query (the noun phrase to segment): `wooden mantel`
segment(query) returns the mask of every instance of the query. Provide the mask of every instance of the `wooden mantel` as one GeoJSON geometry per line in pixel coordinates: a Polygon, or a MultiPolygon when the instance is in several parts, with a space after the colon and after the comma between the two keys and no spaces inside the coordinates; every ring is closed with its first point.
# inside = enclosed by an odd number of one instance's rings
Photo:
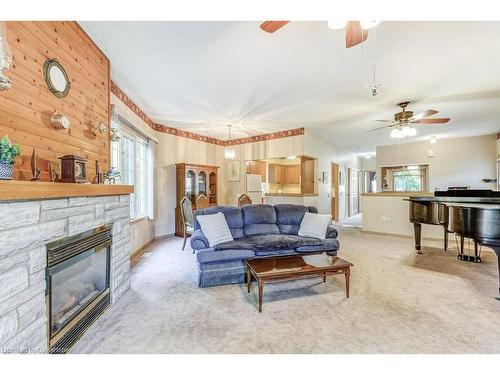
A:
{"type": "Polygon", "coordinates": [[[44,199],[83,196],[97,196],[120,195],[133,193],[134,187],[130,185],[114,185],[92,184],[64,183],[53,182],[6,180],[0,180],[0,201],[36,199],[44,199]]]}

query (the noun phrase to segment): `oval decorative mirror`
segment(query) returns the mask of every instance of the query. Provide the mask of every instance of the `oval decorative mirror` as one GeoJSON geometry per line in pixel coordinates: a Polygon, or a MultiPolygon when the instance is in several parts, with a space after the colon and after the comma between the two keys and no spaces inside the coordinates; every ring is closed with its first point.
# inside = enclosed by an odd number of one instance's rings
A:
{"type": "Polygon", "coordinates": [[[57,59],[47,59],[44,65],[44,74],[45,80],[51,92],[56,96],[60,98],[65,97],[69,93],[70,87],[70,83],[66,72],[63,67],[58,61],[57,59]]]}

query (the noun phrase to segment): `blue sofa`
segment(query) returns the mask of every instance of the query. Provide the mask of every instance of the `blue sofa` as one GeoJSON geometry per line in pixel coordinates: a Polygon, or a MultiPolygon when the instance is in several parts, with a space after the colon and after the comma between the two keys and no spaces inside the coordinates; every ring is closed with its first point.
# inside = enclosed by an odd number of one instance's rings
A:
{"type": "Polygon", "coordinates": [[[196,253],[198,272],[198,281],[199,287],[204,287],[244,282],[246,272],[244,260],[257,257],[280,256],[295,254],[320,253],[325,252],[330,255],[336,255],[339,248],[336,229],[332,226],[328,227],[326,238],[321,240],[297,236],[303,216],[306,212],[317,213],[317,208],[291,204],[267,205],[258,204],[240,207],[226,206],[219,206],[195,210],[195,229],[190,241],[191,247],[196,253]],[[221,211],[225,217],[234,240],[211,248],[208,241],[204,235],[196,218],[200,215],[216,214],[221,211]]]}

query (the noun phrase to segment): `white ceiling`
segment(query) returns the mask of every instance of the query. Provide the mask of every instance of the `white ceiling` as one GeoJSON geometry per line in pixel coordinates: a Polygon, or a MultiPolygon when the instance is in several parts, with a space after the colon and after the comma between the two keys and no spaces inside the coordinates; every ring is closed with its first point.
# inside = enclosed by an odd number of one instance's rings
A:
{"type": "Polygon", "coordinates": [[[375,150],[375,146],[397,142],[389,138],[389,129],[371,133],[365,131],[381,125],[374,119],[390,119],[397,110],[396,103],[407,100],[413,101],[408,108],[416,113],[428,109],[438,110],[436,117],[452,117],[447,125],[420,125],[417,139],[428,139],[430,135],[449,137],[485,134],[500,131],[500,22],[384,22],[371,31],[363,47],[345,48],[343,30],[336,31],[328,29],[325,22],[292,22],[272,35],[259,29],[260,22],[104,22],[79,22],[111,60],[112,79],[156,122],[222,139],[228,138],[226,124],[233,124],[233,137],[241,137],[300,127],[304,127],[356,152],[375,150]],[[375,38],[376,44],[377,81],[382,83],[377,96],[372,97],[367,86],[372,79],[373,44],[375,38]]]}

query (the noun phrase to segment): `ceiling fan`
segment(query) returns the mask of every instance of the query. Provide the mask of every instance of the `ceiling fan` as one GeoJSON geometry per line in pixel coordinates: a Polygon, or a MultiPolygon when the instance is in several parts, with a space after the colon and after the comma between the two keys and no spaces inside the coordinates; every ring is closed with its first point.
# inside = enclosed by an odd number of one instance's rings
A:
{"type": "MultiPolygon", "coordinates": [[[[346,31],[345,38],[346,44],[346,48],[350,48],[359,44],[363,42],[367,39],[368,35],[368,29],[377,25],[379,23],[375,21],[362,22],[358,21],[350,21],[342,23],[332,22],[328,22],[329,27],[333,29],[341,29],[345,27],[346,31]]],[[[269,33],[274,33],[291,21],[266,21],[260,25],[261,29],[269,33]]]]}
{"type": "Polygon", "coordinates": [[[391,138],[403,138],[416,135],[416,129],[409,126],[411,124],[443,124],[449,122],[450,118],[427,118],[438,113],[436,110],[428,110],[415,115],[410,111],[406,110],[406,107],[411,103],[408,101],[396,104],[403,110],[394,115],[394,120],[375,120],[379,122],[387,122],[391,124],[387,125],[367,131],[370,132],[386,128],[394,128],[391,133],[391,138]]]}

